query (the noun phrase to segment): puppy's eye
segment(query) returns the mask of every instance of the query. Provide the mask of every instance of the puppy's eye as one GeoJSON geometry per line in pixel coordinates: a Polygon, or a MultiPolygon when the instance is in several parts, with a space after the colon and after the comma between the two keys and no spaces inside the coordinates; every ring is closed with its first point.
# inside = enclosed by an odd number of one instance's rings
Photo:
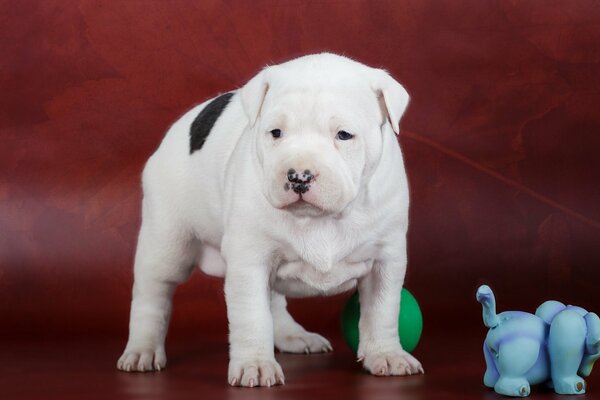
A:
{"type": "Polygon", "coordinates": [[[274,129],[270,131],[270,132],[273,138],[280,138],[281,136],[281,130],[279,129],[274,129]]]}
{"type": "Polygon", "coordinates": [[[353,138],[354,136],[354,135],[342,130],[338,132],[336,138],[339,140],[349,140],[353,138]]]}

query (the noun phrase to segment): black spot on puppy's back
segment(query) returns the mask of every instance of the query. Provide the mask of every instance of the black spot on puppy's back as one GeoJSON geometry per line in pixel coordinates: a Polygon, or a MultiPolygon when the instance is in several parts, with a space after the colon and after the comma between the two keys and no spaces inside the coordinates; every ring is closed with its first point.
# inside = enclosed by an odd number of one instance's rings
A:
{"type": "Polygon", "coordinates": [[[229,103],[234,94],[235,93],[226,93],[216,98],[204,107],[191,124],[190,133],[190,154],[197,150],[201,149],[214,125],[229,103]]]}

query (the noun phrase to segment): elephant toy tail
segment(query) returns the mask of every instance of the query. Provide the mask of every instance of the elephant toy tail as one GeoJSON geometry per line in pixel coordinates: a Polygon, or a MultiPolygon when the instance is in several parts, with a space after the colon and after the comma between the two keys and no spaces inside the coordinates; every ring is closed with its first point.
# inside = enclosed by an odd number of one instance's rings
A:
{"type": "Polygon", "coordinates": [[[488,328],[493,328],[499,325],[500,321],[496,313],[496,307],[495,298],[493,292],[490,287],[486,285],[481,285],[477,291],[476,298],[478,302],[482,304],[483,308],[483,319],[484,325],[488,328]]]}

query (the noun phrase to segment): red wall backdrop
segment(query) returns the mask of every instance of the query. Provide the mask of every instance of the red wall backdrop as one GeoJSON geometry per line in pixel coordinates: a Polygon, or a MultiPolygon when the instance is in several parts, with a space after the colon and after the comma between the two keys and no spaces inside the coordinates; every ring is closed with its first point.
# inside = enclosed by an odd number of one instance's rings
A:
{"type": "MultiPolygon", "coordinates": [[[[108,335],[125,339],[132,280],[132,262],[140,216],[140,172],[171,122],[187,109],[212,95],[239,87],[267,63],[276,63],[304,54],[326,50],[344,54],[371,65],[385,67],[405,85],[412,97],[400,140],[405,156],[412,198],[407,286],[423,305],[426,329],[474,327],[484,332],[473,292],[482,281],[494,286],[500,309],[532,309],[544,299],[555,298],[600,311],[600,110],[600,4],[587,1],[283,1],[56,1],[2,1],[0,10],[0,337],[108,335]]],[[[175,336],[227,331],[221,281],[197,273],[177,292],[172,332],[175,336]]],[[[343,295],[332,299],[294,301],[291,307],[300,320],[316,330],[336,330],[343,295]]]]}

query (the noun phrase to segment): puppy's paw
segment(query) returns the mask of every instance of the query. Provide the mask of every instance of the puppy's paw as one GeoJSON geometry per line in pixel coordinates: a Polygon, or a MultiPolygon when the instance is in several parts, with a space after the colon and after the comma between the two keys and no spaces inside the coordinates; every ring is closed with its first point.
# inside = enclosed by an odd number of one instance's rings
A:
{"type": "Polygon", "coordinates": [[[141,372],[160,371],[165,368],[167,360],[165,352],[163,348],[151,349],[126,349],[117,362],[117,368],[122,371],[131,372],[141,372]]]}
{"type": "Polygon", "coordinates": [[[374,375],[381,376],[393,376],[412,375],[422,373],[424,373],[423,367],[419,361],[407,352],[403,350],[395,350],[393,351],[367,354],[363,359],[363,364],[364,368],[374,375]]]}
{"type": "Polygon", "coordinates": [[[303,330],[304,331],[292,332],[275,336],[275,345],[279,351],[291,353],[303,353],[307,354],[314,353],[329,352],[333,350],[333,349],[329,341],[321,335],[303,330]]]}
{"type": "Polygon", "coordinates": [[[284,376],[281,368],[274,358],[272,359],[238,360],[232,359],[229,364],[228,381],[231,386],[253,387],[260,386],[265,386],[269,387],[275,385],[284,384],[284,376]]]}

